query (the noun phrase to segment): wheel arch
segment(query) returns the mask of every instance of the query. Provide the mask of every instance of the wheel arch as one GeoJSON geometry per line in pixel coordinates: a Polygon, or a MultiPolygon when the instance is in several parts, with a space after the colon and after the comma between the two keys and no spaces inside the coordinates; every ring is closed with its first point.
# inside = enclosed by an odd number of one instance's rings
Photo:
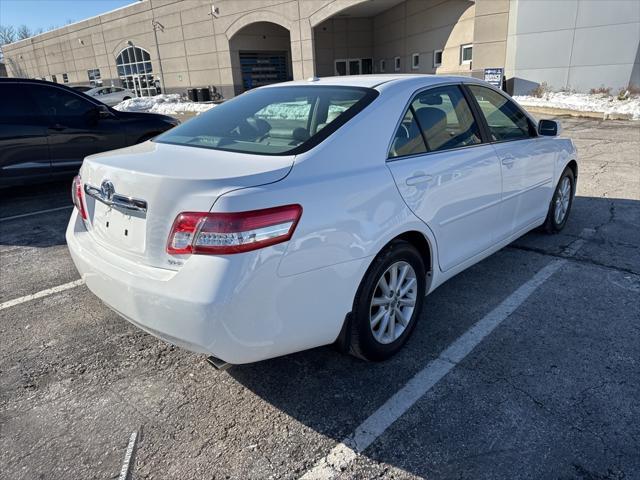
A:
{"type": "Polygon", "coordinates": [[[570,168],[572,171],[574,175],[574,179],[577,180],[578,176],[578,165],[576,160],[575,159],[571,159],[564,168],[570,168]]]}
{"type": "MultiPolygon", "coordinates": [[[[375,259],[386,248],[393,242],[399,240],[403,240],[414,246],[418,251],[424,263],[427,274],[425,290],[426,294],[430,292],[433,279],[433,268],[436,252],[434,246],[434,240],[430,238],[428,234],[415,228],[410,228],[402,232],[397,234],[383,243],[371,259],[363,273],[357,290],[369,271],[375,259]]],[[[340,331],[334,343],[338,350],[344,353],[348,352],[348,338],[351,325],[351,320],[352,310],[346,313],[340,331]]]]}

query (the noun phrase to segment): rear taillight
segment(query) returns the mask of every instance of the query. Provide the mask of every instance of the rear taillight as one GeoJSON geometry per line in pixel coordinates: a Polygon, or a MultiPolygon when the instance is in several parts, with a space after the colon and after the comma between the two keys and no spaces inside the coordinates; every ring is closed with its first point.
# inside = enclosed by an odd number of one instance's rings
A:
{"type": "Polygon", "coordinates": [[[231,213],[208,213],[186,212],[179,214],[174,222],[167,244],[167,252],[171,254],[229,254],[245,252],[257,249],[287,241],[291,238],[302,213],[302,207],[298,205],[287,205],[285,206],[245,212],[231,213]]]}
{"type": "Polygon", "coordinates": [[[72,189],[72,200],[75,206],[78,210],[83,220],[87,220],[88,217],[84,201],[83,187],[81,178],[78,174],[73,180],[72,189]]]}

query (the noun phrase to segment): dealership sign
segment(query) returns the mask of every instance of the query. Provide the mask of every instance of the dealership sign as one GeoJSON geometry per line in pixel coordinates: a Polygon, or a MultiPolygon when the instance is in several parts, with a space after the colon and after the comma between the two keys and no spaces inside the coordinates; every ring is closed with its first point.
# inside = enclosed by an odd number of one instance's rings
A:
{"type": "Polygon", "coordinates": [[[484,80],[494,86],[501,89],[502,88],[503,76],[504,72],[503,68],[485,68],[484,71],[484,80]]]}

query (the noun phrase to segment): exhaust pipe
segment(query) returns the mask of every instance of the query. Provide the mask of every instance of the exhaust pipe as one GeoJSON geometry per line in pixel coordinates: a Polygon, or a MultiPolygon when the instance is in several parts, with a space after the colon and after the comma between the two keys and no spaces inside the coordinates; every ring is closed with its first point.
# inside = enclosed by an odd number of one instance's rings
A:
{"type": "Polygon", "coordinates": [[[212,356],[208,356],[207,358],[207,362],[211,365],[217,370],[222,371],[226,370],[233,365],[231,364],[226,362],[216,357],[212,356]]]}

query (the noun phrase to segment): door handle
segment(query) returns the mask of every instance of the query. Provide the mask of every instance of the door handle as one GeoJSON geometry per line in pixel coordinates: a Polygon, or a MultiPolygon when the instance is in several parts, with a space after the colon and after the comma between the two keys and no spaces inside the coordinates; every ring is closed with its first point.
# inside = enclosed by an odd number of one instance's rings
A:
{"type": "Polygon", "coordinates": [[[432,180],[432,175],[422,174],[418,174],[407,178],[405,182],[407,186],[414,186],[419,184],[428,182],[432,180]]]}
{"type": "Polygon", "coordinates": [[[515,162],[515,157],[514,157],[510,155],[503,157],[501,161],[502,165],[503,165],[510,168],[511,167],[512,167],[515,162]]]}

